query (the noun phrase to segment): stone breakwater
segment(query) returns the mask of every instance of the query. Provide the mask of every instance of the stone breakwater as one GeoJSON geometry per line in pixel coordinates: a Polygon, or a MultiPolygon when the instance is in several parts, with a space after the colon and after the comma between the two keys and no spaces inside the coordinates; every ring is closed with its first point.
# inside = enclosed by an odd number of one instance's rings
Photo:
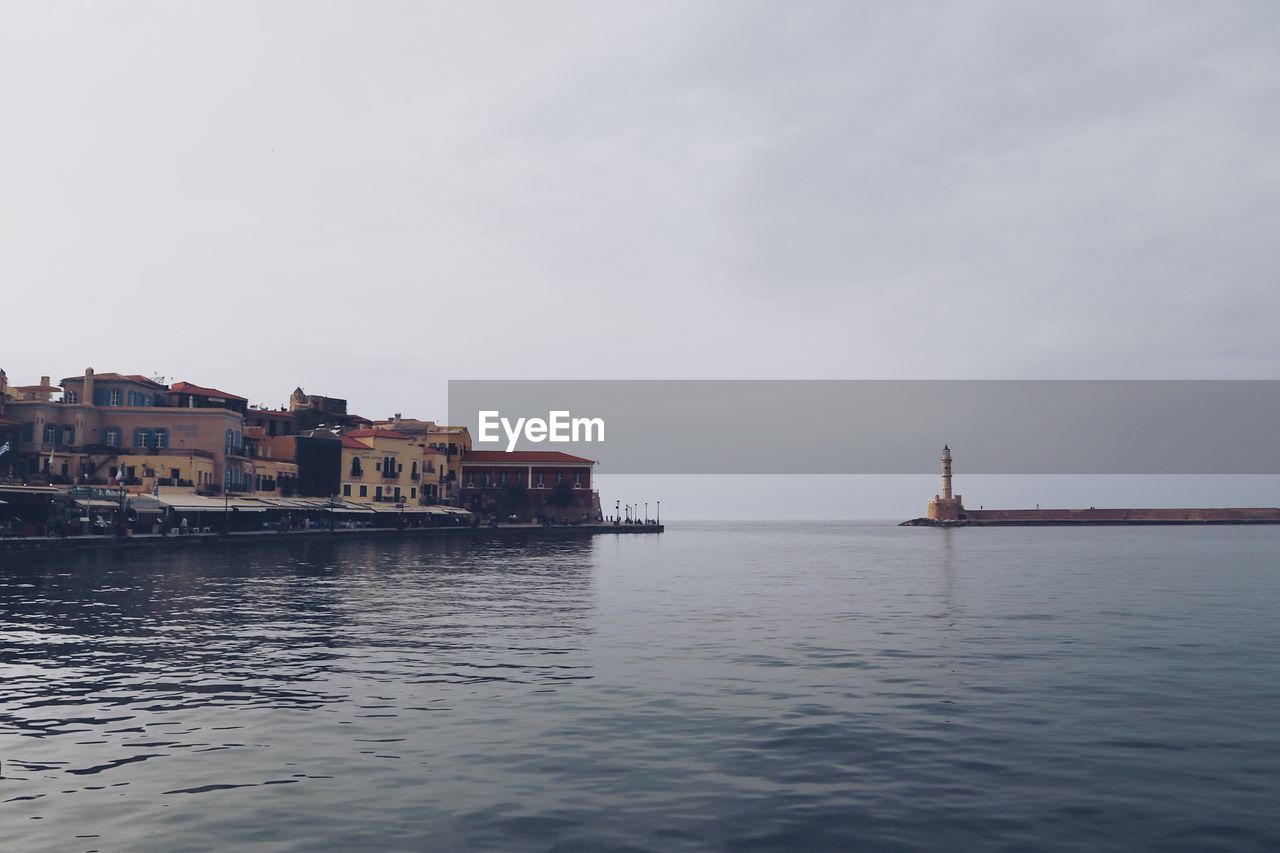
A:
{"type": "Polygon", "coordinates": [[[178,536],[153,534],[138,535],[118,538],[109,536],[23,537],[0,538],[0,553],[28,551],[116,549],[123,548],[187,548],[277,544],[326,539],[345,541],[462,538],[478,539],[487,538],[559,538],[563,539],[608,534],[657,534],[665,531],[665,525],[657,524],[601,524],[556,526],[522,525],[437,527],[400,529],[388,528],[328,529],[283,532],[277,531],[238,531],[225,534],[203,533],[178,536]]]}
{"type": "Polygon", "coordinates": [[[960,510],[958,519],[917,518],[904,522],[899,526],[922,526],[945,527],[970,526],[1011,526],[1132,525],[1243,524],[1280,524],[1280,508],[1120,508],[1102,509],[1091,508],[1087,509],[1046,509],[960,510]]]}

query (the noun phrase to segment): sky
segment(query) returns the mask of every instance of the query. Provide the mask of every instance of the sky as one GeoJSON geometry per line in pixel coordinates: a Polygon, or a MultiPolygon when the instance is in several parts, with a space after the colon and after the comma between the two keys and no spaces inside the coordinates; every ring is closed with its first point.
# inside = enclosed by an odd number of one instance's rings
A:
{"type": "MultiPolygon", "coordinates": [[[[1280,240],[1280,6],[1266,2],[845,3],[675,2],[308,3],[7,3],[0,35],[0,269],[6,297],[0,363],[15,384],[95,370],[147,374],[219,387],[268,405],[283,405],[293,388],[345,398],[363,416],[443,417],[449,378],[1274,378],[1280,370],[1280,240]]],[[[762,514],[815,513],[846,493],[867,494],[857,511],[879,517],[884,490],[820,478],[787,499],[789,485],[770,489],[762,514]]],[[[686,484],[689,515],[754,512],[739,487],[686,484]]],[[[1252,480],[1230,498],[1277,496],[1252,480]]],[[[1006,484],[994,497],[1021,500],[1020,487],[1006,484]]],[[[1210,486],[1179,498],[1222,497],[1210,486]]],[[[1135,497],[1170,494],[1150,484],[1135,497]]]]}

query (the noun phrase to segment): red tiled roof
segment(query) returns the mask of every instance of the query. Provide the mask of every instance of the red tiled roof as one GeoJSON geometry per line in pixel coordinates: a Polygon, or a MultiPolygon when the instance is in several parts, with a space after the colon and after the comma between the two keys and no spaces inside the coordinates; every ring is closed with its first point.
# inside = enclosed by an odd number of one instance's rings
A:
{"type": "Polygon", "coordinates": [[[390,430],[380,429],[360,428],[362,429],[351,430],[343,434],[357,438],[370,437],[375,438],[410,439],[411,437],[405,434],[390,430]]]}
{"type": "MultiPolygon", "coordinates": [[[[105,373],[95,373],[95,381],[129,381],[162,389],[168,387],[147,377],[135,374],[127,375],[111,372],[105,373]]],[[[83,374],[62,379],[60,384],[65,385],[69,382],[82,382],[84,378],[83,374]]]]}
{"type": "Polygon", "coordinates": [[[427,446],[422,447],[424,453],[431,453],[441,455],[447,455],[446,451],[438,448],[427,446]]]}
{"type": "Polygon", "coordinates": [[[479,464],[502,465],[510,464],[529,465],[559,465],[595,464],[594,460],[586,459],[558,451],[477,451],[473,450],[465,454],[461,464],[479,464]]]}
{"type": "Polygon", "coordinates": [[[345,448],[363,450],[368,450],[372,449],[370,445],[365,444],[345,434],[341,436],[341,446],[345,448]]]}
{"type": "Polygon", "coordinates": [[[193,383],[183,381],[172,384],[169,390],[180,393],[234,400],[247,401],[247,398],[232,394],[212,388],[197,385],[193,383]]]}

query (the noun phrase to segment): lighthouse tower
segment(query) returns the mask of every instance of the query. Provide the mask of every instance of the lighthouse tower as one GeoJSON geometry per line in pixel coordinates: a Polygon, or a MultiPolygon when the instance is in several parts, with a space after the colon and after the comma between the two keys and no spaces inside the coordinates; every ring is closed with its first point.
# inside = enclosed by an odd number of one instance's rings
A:
{"type": "Polygon", "coordinates": [[[931,520],[942,521],[961,521],[964,516],[964,509],[960,495],[953,495],[952,484],[952,457],[948,446],[944,445],[941,457],[942,491],[940,495],[935,495],[928,505],[928,516],[931,520]]]}

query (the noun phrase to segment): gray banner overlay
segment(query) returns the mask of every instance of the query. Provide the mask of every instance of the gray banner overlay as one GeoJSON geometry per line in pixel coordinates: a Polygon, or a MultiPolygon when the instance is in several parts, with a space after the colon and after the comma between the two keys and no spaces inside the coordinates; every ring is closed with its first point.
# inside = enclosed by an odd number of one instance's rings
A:
{"type": "Polygon", "coordinates": [[[519,442],[518,449],[560,451],[600,461],[602,472],[621,474],[911,474],[936,472],[942,445],[950,444],[957,473],[1014,474],[1280,474],[1280,380],[880,380],[563,380],[459,380],[449,382],[449,423],[469,427],[476,450],[507,450],[507,434],[499,427],[497,442],[480,442],[479,412],[498,411],[514,425],[517,418],[546,418],[553,410],[605,421],[604,442],[519,442]]]}

